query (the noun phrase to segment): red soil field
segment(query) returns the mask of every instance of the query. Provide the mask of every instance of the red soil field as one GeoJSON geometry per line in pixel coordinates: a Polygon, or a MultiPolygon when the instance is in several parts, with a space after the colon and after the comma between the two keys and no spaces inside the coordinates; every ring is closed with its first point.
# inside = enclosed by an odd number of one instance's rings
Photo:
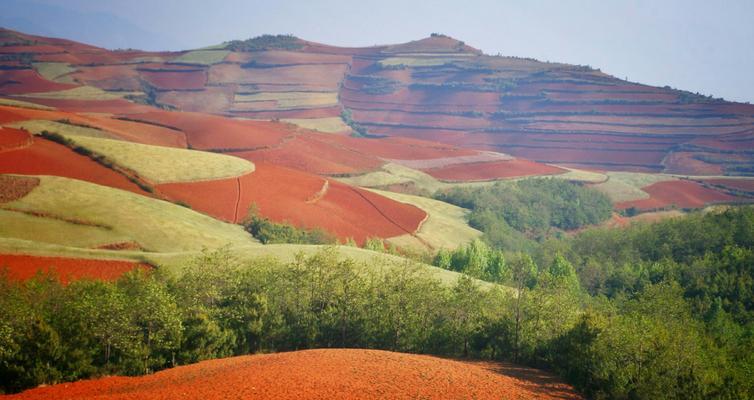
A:
{"type": "Polygon", "coordinates": [[[247,69],[235,64],[216,64],[209,68],[208,83],[213,84],[254,84],[258,83],[265,84],[295,84],[312,85],[327,89],[336,90],[347,69],[347,65],[342,64],[334,65],[301,65],[287,66],[259,69],[247,69]]]}
{"type": "Polygon", "coordinates": [[[700,208],[709,204],[725,202],[731,202],[745,200],[742,198],[737,198],[721,192],[703,186],[698,183],[686,180],[679,180],[675,181],[668,181],[656,183],[641,189],[650,195],[649,199],[638,200],[618,203],[615,205],[616,209],[626,209],[632,207],[643,210],[664,208],[674,205],[680,208],[700,208]]]}
{"type": "Polygon", "coordinates": [[[231,116],[263,119],[284,118],[321,118],[336,117],[340,115],[342,111],[341,106],[335,106],[331,107],[306,109],[289,110],[273,111],[232,111],[231,116]]]}
{"type": "Polygon", "coordinates": [[[0,158],[0,173],[35,175],[52,175],[82,180],[106,186],[129,191],[140,194],[147,194],[136,185],[121,175],[110,169],[104,167],[87,157],[78,154],[63,145],[40,138],[35,137],[31,146],[21,149],[4,152],[0,158]]]}
{"type": "Polygon", "coordinates": [[[132,65],[100,65],[92,67],[77,67],[78,71],[69,75],[76,80],[90,86],[95,86],[105,90],[116,90],[141,91],[141,83],[139,79],[139,75],[132,65]]]}
{"type": "Polygon", "coordinates": [[[207,114],[183,112],[152,111],[147,113],[135,114],[125,116],[131,119],[179,129],[186,133],[188,142],[192,148],[203,150],[210,149],[228,149],[249,150],[267,147],[277,144],[286,136],[290,135],[296,129],[284,124],[270,122],[237,120],[207,114]]]}
{"type": "Polygon", "coordinates": [[[12,254],[0,254],[0,271],[6,268],[11,279],[24,281],[32,278],[39,272],[54,272],[64,284],[83,279],[106,280],[111,281],[116,280],[125,273],[137,268],[152,269],[149,265],[132,261],[96,259],[54,257],[12,254]]]}
{"type": "Polygon", "coordinates": [[[735,179],[712,179],[708,180],[704,180],[703,182],[718,186],[722,186],[728,188],[741,191],[750,192],[754,192],[754,180],[750,179],[743,179],[739,180],[735,179]]]}
{"type": "Polygon", "coordinates": [[[479,163],[460,164],[456,164],[438,168],[428,169],[423,171],[438,179],[452,181],[480,181],[528,176],[541,175],[552,175],[562,173],[566,171],[556,167],[522,159],[515,159],[508,161],[499,161],[479,163]]]}
{"type": "Polygon", "coordinates": [[[335,181],[328,181],[326,193],[320,195],[326,180],[318,176],[261,162],[256,164],[255,172],[240,177],[222,180],[158,185],[158,190],[170,199],[184,201],[194,209],[230,222],[239,222],[245,217],[250,206],[255,203],[261,215],[278,222],[286,221],[300,227],[311,228],[320,227],[333,234],[342,240],[352,237],[359,243],[372,236],[391,237],[414,232],[427,214],[418,208],[366,192],[335,181]]]}
{"type": "Polygon", "coordinates": [[[168,147],[183,148],[187,147],[185,134],[181,131],[174,130],[150,124],[136,122],[112,118],[108,116],[83,115],[79,118],[85,123],[111,133],[125,140],[133,142],[161,146],[168,147]]]}
{"type": "Polygon", "coordinates": [[[473,150],[460,148],[435,142],[429,142],[415,139],[398,137],[390,137],[374,139],[370,138],[356,138],[348,136],[334,135],[319,136],[322,141],[356,150],[362,153],[388,159],[410,159],[415,160],[476,155],[478,152],[473,150]]]}
{"type": "Polygon", "coordinates": [[[31,135],[25,131],[11,128],[4,128],[0,127],[0,153],[13,149],[25,147],[31,145],[32,139],[31,135]]]}
{"type": "Polygon", "coordinates": [[[190,90],[203,89],[206,82],[206,72],[202,70],[188,70],[186,71],[141,71],[140,75],[151,84],[157,88],[163,90],[190,90]]]}
{"type": "Polygon", "coordinates": [[[428,356],[359,349],[322,349],[282,353],[245,356],[206,361],[191,365],[179,367],[140,377],[109,377],[34,389],[7,398],[12,399],[160,399],[175,398],[204,400],[221,399],[398,399],[515,399],[563,400],[583,398],[553,375],[540,371],[505,363],[461,361],[428,356]]]}
{"type": "Polygon", "coordinates": [[[0,70],[0,94],[18,94],[57,91],[69,89],[77,87],[77,85],[59,83],[50,81],[43,78],[36,71],[29,69],[24,70],[0,70]]]}
{"type": "Polygon", "coordinates": [[[363,173],[378,169],[384,162],[373,156],[341,146],[328,143],[326,135],[305,133],[286,141],[281,145],[273,148],[250,152],[230,153],[255,162],[262,161],[312,173],[328,175],[337,174],[352,174],[363,173]]]}

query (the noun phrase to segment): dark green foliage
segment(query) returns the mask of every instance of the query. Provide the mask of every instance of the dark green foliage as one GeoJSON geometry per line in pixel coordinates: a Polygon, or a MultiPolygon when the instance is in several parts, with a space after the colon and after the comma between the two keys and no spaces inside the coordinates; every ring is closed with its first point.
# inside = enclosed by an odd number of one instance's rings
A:
{"type": "Polygon", "coordinates": [[[357,137],[365,137],[369,136],[367,129],[352,119],[352,114],[350,110],[345,107],[341,113],[341,118],[353,131],[352,136],[357,137]]]}
{"type": "Polygon", "coordinates": [[[453,251],[449,251],[442,249],[438,252],[433,261],[434,265],[446,269],[464,273],[476,278],[493,282],[502,282],[507,281],[510,277],[510,273],[504,257],[501,251],[492,249],[485,243],[479,240],[475,240],[453,251]]]}
{"type": "Polygon", "coordinates": [[[554,229],[571,230],[592,224],[596,224],[608,218],[613,208],[606,195],[580,185],[557,179],[530,179],[511,183],[498,183],[490,187],[478,188],[456,188],[436,194],[436,198],[472,210],[469,221],[472,226],[485,232],[487,241],[495,246],[509,250],[527,249],[531,246],[526,239],[543,239],[554,229]]]}
{"type": "Polygon", "coordinates": [[[303,48],[303,41],[292,35],[272,35],[266,34],[256,37],[241,41],[242,40],[234,40],[228,43],[226,47],[228,50],[240,52],[246,52],[270,50],[297,50],[303,48]]]}
{"type": "Polygon", "coordinates": [[[244,228],[256,238],[264,244],[284,243],[307,244],[332,244],[336,242],[336,238],[327,232],[319,228],[311,229],[306,229],[298,228],[288,223],[280,223],[274,222],[267,218],[260,216],[256,210],[252,208],[248,216],[243,223],[244,228]]]}

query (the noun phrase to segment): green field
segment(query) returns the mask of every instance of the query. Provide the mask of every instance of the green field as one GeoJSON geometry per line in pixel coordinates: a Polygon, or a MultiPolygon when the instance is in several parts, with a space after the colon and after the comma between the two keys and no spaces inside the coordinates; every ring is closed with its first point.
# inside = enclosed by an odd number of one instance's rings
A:
{"type": "Polygon", "coordinates": [[[482,235],[482,233],[468,225],[466,217],[469,211],[460,207],[429,198],[377,190],[371,190],[374,192],[397,201],[413,205],[425,211],[429,216],[421,226],[415,237],[410,235],[405,235],[389,239],[388,241],[398,246],[405,246],[417,248],[426,247],[425,244],[430,246],[434,249],[454,249],[465,244],[482,235]],[[416,237],[422,240],[420,242],[416,237]]]}
{"type": "Polygon", "coordinates": [[[84,221],[111,229],[100,229],[68,223],[60,224],[58,219],[52,219],[53,223],[31,222],[34,218],[47,219],[14,212],[2,214],[1,226],[11,225],[17,227],[6,236],[21,239],[33,239],[41,241],[37,235],[18,233],[30,228],[23,223],[32,223],[42,229],[57,229],[53,232],[38,233],[50,238],[46,243],[74,246],[132,241],[149,251],[167,252],[194,251],[207,247],[219,247],[227,244],[239,246],[252,244],[257,242],[239,226],[222,222],[205,215],[171,203],[124,191],[77,180],[57,177],[42,176],[40,185],[22,199],[4,204],[4,206],[18,210],[43,213],[71,220],[84,221]],[[86,234],[83,238],[78,234],[86,234]]]}
{"type": "Polygon", "coordinates": [[[174,63],[195,64],[204,65],[210,65],[222,62],[230,52],[226,50],[197,50],[195,51],[191,51],[173,59],[169,62],[174,63]]]}

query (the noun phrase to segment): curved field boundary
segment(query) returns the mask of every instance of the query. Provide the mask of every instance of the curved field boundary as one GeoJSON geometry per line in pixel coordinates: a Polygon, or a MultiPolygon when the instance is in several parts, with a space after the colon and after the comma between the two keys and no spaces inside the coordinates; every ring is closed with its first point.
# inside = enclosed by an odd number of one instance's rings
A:
{"type": "Polygon", "coordinates": [[[32,136],[23,130],[0,127],[0,153],[27,148],[32,145],[33,141],[32,136]]]}

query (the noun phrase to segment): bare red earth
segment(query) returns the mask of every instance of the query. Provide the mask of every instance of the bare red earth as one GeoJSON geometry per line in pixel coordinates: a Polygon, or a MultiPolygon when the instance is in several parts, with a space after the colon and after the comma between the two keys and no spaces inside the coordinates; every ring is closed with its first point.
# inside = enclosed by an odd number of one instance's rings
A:
{"type": "Polygon", "coordinates": [[[8,150],[21,148],[28,146],[32,143],[32,138],[30,134],[25,131],[16,129],[0,127],[0,153],[8,150]]]}
{"type": "Polygon", "coordinates": [[[573,389],[555,377],[542,371],[502,363],[458,361],[428,356],[359,349],[325,349],[273,354],[245,356],[207,361],[192,365],[179,367],[142,377],[110,377],[34,389],[7,398],[12,399],[164,399],[173,398],[210,400],[215,399],[478,399],[582,399],[573,389]]]}
{"type": "Polygon", "coordinates": [[[509,178],[538,175],[551,175],[566,172],[562,169],[548,165],[522,159],[515,159],[507,161],[499,161],[479,163],[459,164],[425,170],[426,173],[438,179],[453,181],[479,181],[509,178]]]}
{"type": "Polygon", "coordinates": [[[326,190],[322,193],[326,180],[315,175],[264,163],[257,163],[255,171],[242,177],[212,181],[163,184],[157,187],[160,192],[174,200],[184,201],[195,209],[227,221],[238,222],[245,217],[250,206],[255,203],[261,215],[279,222],[286,221],[300,227],[311,228],[320,227],[342,239],[353,238],[360,243],[373,236],[390,237],[414,232],[426,216],[425,212],[413,206],[398,202],[331,180],[327,183],[326,190]]]}
{"type": "Polygon", "coordinates": [[[110,169],[106,168],[87,157],[78,154],[60,144],[36,137],[31,146],[2,153],[0,157],[0,173],[35,175],[50,175],[59,176],[82,180],[102,185],[125,190],[141,194],[146,194],[143,190],[123,176],[110,169]]]}
{"type": "Polygon", "coordinates": [[[127,117],[136,120],[175,128],[185,132],[189,144],[196,149],[226,149],[251,150],[271,146],[280,142],[284,136],[291,135],[291,129],[282,124],[270,122],[235,120],[218,116],[197,113],[181,112],[151,111],[147,113],[127,115],[127,117]]]}
{"type": "Polygon", "coordinates": [[[3,203],[21,199],[34,189],[39,183],[39,179],[35,177],[14,176],[8,175],[0,175],[0,203],[3,203]]]}
{"type": "Polygon", "coordinates": [[[708,204],[741,201],[745,199],[732,196],[703,186],[695,182],[685,180],[669,181],[656,183],[641,189],[651,196],[647,199],[617,203],[616,209],[626,209],[632,207],[643,210],[664,208],[674,205],[680,208],[701,208],[708,204]]]}
{"type": "Polygon", "coordinates": [[[754,192],[754,179],[740,179],[742,180],[734,179],[711,179],[709,180],[705,180],[704,183],[708,183],[717,186],[721,186],[735,190],[747,192],[754,192]]]}
{"type": "Polygon", "coordinates": [[[34,70],[29,69],[27,70],[0,70],[0,94],[16,94],[55,91],[69,89],[76,87],[77,85],[59,83],[50,81],[43,78],[34,70]]]}
{"type": "Polygon", "coordinates": [[[117,279],[125,273],[137,268],[151,269],[149,265],[132,261],[95,259],[52,257],[14,254],[0,254],[0,270],[7,268],[10,279],[19,280],[26,280],[30,279],[40,272],[53,272],[59,277],[62,283],[67,283],[77,280],[86,279],[107,280],[111,281],[117,279]]]}

